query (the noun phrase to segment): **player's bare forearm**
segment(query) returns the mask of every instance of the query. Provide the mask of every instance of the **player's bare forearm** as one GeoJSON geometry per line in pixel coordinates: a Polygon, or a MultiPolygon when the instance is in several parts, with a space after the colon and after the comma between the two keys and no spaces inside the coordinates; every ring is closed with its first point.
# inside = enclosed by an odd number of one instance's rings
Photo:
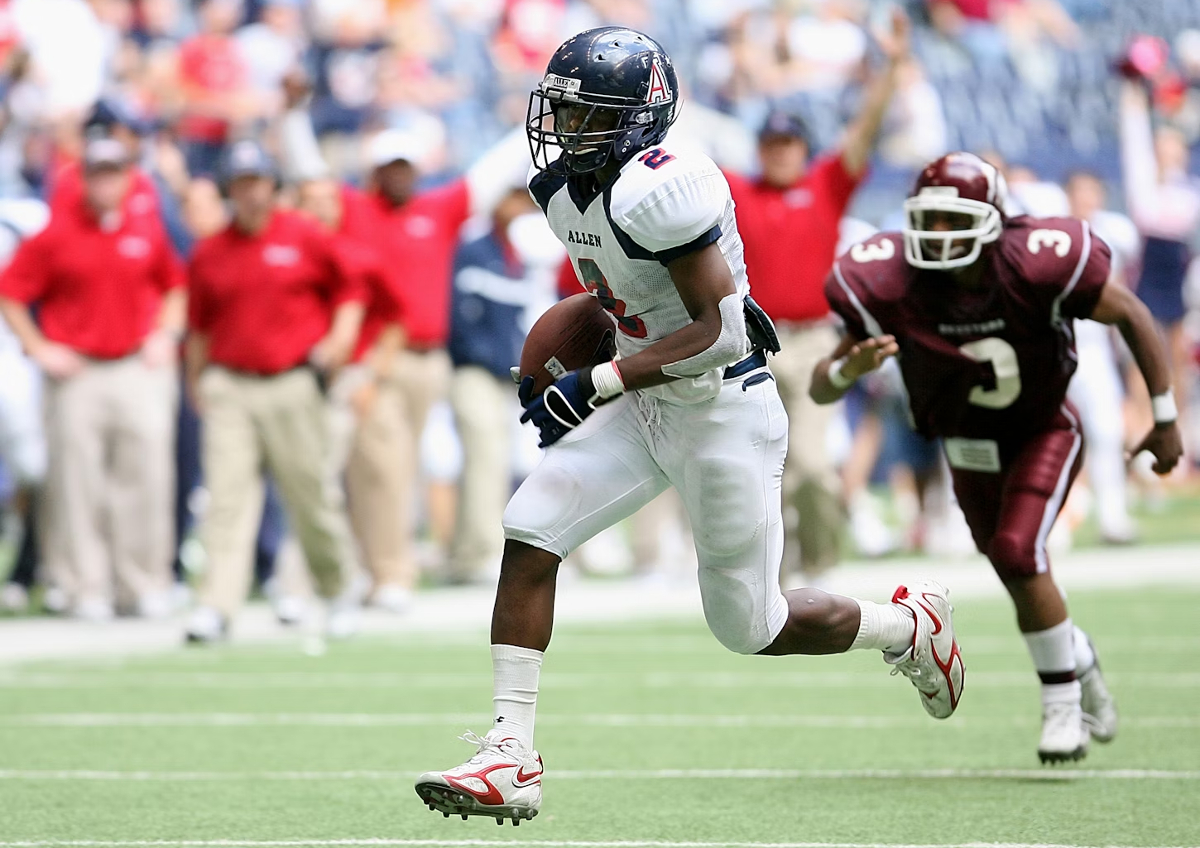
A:
{"type": "Polygon", "coordinates": [[[1170,368],[1168,356],[1158,335],[1154,321],[1148,309],[1135,295],[1122,285],[1110,282],[1104,286],[1100,298],[1091,316],[1092,320],[1117,327],[1128,345],[1145,379],[1151,396],[1160,395],[1170,390],[1170,368]]]}
{"type": "Polygon", "coordinates": [[[814,368],[809,393],[812,400],[819,404],[833,403],[843,397],[858,378],[881,367],[885,361],[899,353],[898,343],[892,335],[884,335],[859,341],[850,335],[844,335],[833,353],[818,363],[814,368]]]}
{"type": "MultiPolygon", "coordinates": [[[[728,264],[716,243],[670,261],[668,269],[692,322],[651,345],[644,350],[619,362],[619,368],[624,386],[627,391],[645,388],[670,382],[679,378],[664,372],[664,368],[689,360],[710,350],[720,342],[723,328],[721,301],[737,292],[728,264]]],[[[739,354],[734,352],[725,364],[732,364],[739,354]]],[[[738,317],[742,315],[738,305],[738,317]]]]}
{"type": "Polygon", "coordinates": [[[1157,333],[1153,319],[1145,305],[1122,285],[1109,282],[1102,291],[1101,297],[1091,316],[1094,321],[1117,326],[1125,339],[1144,377],[1153,400],[1155,424],[1130,453],[1131,457],[1147,450],[1156,458],[1152,469],[1157,473],[1165,474],[1171,471],[1179,461],[1183,454],[1182,435],[1176,417],[1173,398],[1171,394],[1169,358],[1157,333]],[[1167,407],[1165,413],[1159,408],[1160,401],[1164,401],[1167,407]]]}
{"type": "Polygon", "coordinates": [[[179,287],[168,292],[164,295],[159,314],[157,328],[168,333],[177,340],[182,336],[185,327],[187,310],[186,289],[179,287]]]}

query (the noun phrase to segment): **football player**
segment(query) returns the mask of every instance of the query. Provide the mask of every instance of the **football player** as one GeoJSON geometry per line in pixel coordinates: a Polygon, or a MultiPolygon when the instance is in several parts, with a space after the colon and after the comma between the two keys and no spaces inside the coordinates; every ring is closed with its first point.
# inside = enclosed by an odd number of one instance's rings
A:
{"type": "Polygon", "coordinates": [[[1179,461],[1182,450],[1166,357],[1148,310],[1124,286],[1110,283],[1110,248],[1077,218],[1007,217],[1005,182],[993,166],[968,153],[952,153],[925,167],[904,207],[906,225],[902,233],[881,233],[854,246],[835,263],[825,290],[846,328],[837,350],[815,367],[811,397],[824,404],[840,398],[854,381],[894,356],[899,359],[916,428],[926,436],[942,438],[957,495],[979,550],[988,556],[1014,602],[1018,623],[1042,683],[1043,725],[1038,751],[1043,763],[1083,758],[1091,738],[1107,743],[1116,734],[1117,714],[1088,636],[1071,622],[1062,593],[1050,574],[1045,542],[1081,462],[1083,442],[1078,416],[1064,396],[1076,365],[1073,320],[1086,318],[1119,327],[1151,389],[1155,425],[1134,451],[1154,454],[1156,473],[1167,474],[1179,461]]]}
{"type": "Polygon", "coordinates": [[[777,347],[770,322],[752,302],[728,183],[705,155],[677,153],[662,142],[679,109],[678,84],[670,58],[654,40],[634,30],[605,26],[579,34],[557,49],[530,100],[527,129],[535,162],[529,189],[567,251],[579,279],[609,312],[616,326],[618,360],[566,373],[536,397],[527,376],[518,393],[547,450],[542,461],[510,501],[504,517],[506,543],[492,622],[494,726],[485,736],[466,735],[479,749],[463,766],[421,774],[415,787],[424,804],[445,814],[519,820],[535,816],[541,803],[542,762],[532,745],[541,660],[551,637],[557,568],[567,554],[596,533],[635,512],[671,485],[679,492],[694,529],[704,613],[711,630],[724,647],[743,654],[824,654],[871,647],[916,685],[925,711],[941,719],[953,713],[962,692],[963,671],[945,588],[927,581],[899,588],[888,605],[802,589],[783,594],[777,585],[783,540],[780,488],[788,425],[765,355],[777,347]]]}

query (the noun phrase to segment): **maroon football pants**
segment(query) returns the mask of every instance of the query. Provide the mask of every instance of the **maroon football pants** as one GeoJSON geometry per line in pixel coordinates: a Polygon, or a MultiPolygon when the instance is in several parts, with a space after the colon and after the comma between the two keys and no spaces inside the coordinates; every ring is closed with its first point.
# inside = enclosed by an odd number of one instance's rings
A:
{"type": "Polygon", "coordinates": [[[1002,580],[1029,576],[1049,570],[1045,541],[1082,463],[1083,441],[1078,414],[1066,404],[1048,429],[1020,442],[1000,442],[1001,472],[995,473],[951,469],[954,489],[978,550],[987,556],[1002,580]]]}

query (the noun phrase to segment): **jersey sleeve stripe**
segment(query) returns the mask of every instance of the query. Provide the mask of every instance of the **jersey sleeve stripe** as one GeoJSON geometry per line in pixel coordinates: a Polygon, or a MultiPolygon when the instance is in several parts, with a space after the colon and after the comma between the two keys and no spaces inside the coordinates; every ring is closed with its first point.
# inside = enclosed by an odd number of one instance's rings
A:
{"type": "Polygon", "coordinates": [[[870,336],[875,337],[883,335],[881,326],[871,313],[865,308],[860,300],[846,282],[843,276],[838,263],[834,263],[833,269],[836,280],[845,293],[860,316],[867,332],[870,336]]]}
{"type": "Polygon", "coordinates": [[[721,225],[714,225],[711,229],[686,244],[656,252],[654,256],[664,267],[673,260],[697,251],[719,240],[722,234],[721,225]]]}
{"type": "Polygon", "coordinates": [[[541,210],[546,213],[551,199],[565,184],[565,176],[547,171],[540,171],[532,179],[529,184],[529,192],[541,210]]]}
{"type": "Polygon", "coordinates": [[[1051,312],[1051,324],[1056,326],[1062,323],[1061,310],[1062,303],[1068,298],[1080,280],[1090,255],[1091,249],[1091,238],[1089,224],[1085,221],[1081,221],[1082,245],[1077,265],[1067,285],[1053,301],[1051,312]]]}

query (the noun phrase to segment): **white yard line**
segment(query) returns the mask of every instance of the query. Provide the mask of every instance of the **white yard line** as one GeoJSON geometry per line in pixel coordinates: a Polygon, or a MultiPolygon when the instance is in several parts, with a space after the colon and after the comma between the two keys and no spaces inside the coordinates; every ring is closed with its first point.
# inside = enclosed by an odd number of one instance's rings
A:
{"type": "MultiPolygon", "coordinates": [[[[373,728],[382,727],[449,727],[488,724],[493,720],[489,713],[66,713],[41,713],[0,716],[0,728],[52,728],[175,727],[186,728],[295,727],[373,728]]],[[[551,714],[538,715],[538,726],[626,728],[791,728],[880,729],[922,728],[932,726],[926,716],[909,716],[745,714],[733,715],[675,714],[551,714]]],[[[1134,716],[1122,718],[1122,728],[1155,729],[1200,729],[1200,716],[1134,716]]],[[[1029,727],[1041,725],[1036,716],[1022,716],[958,718],[943,727],[950,729],[989,727],[1029,727]]]]}
{"type": "MultiPolygon", "coordinates": [[[[0,621],[0,665],[54,658],[105,657],[178,652],[182,641],[182,621],[155,622],[123,620],[102,625],[38,618],[0,621]]],[[[560,579],[556,600],[556,624],[583,625],[628,621],[701,620],[701,609],[694,568],[681,566],[676,581],[600,580],[560,579]]],[[[1067,590],[1200,586],[1200,569],[1195,568],[1200,546],[1183,544],[1085,551],[1057,557],[1053,565],[1058,583],[1067,590]]],[[[487,587],[430,590],[419,594],[411,612],[399,617],[370,610],[364,619],[364,635],[396,640],[430,637],[451,642],[475,639],[484,646],[495,590],[487,587]]],[[[912,560],[878,563],[849,563],[830,573],[826,589],[858,597],[885,600],[898,584],[918,579],[935,579],[951,588],[955,600],[1004,597],[1002,586],[981,556],[967,560],[912,560]]],[[[299,652],[303,638],[278,626],[266,606],[259,604],[245,610],[234,625],[235,644],[272,645],[299,652]]]]}
{"type": "MultiPolygon", "coordinates": [[[[1097,769],[847,769],[841,770],[757,769],[565,770],[550,771],[547,776],[553,780],[824,780],[1010,780],[1055,782],[1081,780],[1166,781],[1200,781],[1200,770],[1097,769]]],[[[120,771],[94,770],[30,770],[0,769],[0,781],[202,782],[284,781],[289,782],[329,781],[409,781],[420,771],[374,770],[317,771],[120,771]]]]}
{"type": "MultiPolygon", "coordinates": [[[[0,841],[0,848],[306,848],[367,848],[374,846],[393,848],[493,848],[498,845],[514,848],[1093,848],[1080,844],[988,842],[924,843],[782,842],[714,841],[616,840],[612,841],[491,839],[487,840],[449,840],[369,838],[365,839],[227,840],[160,840],[146,841],[78,840],[0,841]]],[[[1146,848],[1142,846],[1106,845],[1101,848],[1146,848]]]]}
{"type": "MultiPolygon", "coordinates": [[[[141,686],[158,688],[283,689],[479,689],[487,686],[489,675],[485,672],[408,673],[390,672],[262,672],[255,671],[205,672],[133,672],[106,668],[100,671],[43,672],[14,670],[0,671],[0,689],[115,689],[141,686]]],[[[660,671],[606,672],[545,672],[540,679],[541,689],[594,689],[621,684],[651,689],[740,689],[748,687],[783,689],[810,688],[885,688],[896,684],[882,669],[877,672],[684,672],[660,671]]],[[[1155,671],[1106,674],[1109,683],[1145,689],[1200,689],[1200,672],[1160,673],[1155,671]]],[[[971,673],[969,680],[972,688],[1036,687],[1036,677],[1029,671],[971,673]]]]}

